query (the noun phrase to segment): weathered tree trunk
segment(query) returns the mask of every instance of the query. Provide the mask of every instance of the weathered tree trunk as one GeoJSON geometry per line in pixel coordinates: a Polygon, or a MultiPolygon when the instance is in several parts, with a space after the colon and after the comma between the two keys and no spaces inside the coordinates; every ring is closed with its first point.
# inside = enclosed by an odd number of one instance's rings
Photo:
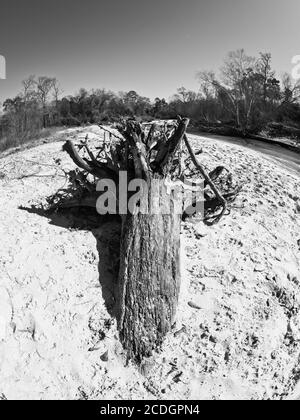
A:
{"type": "MultiPolygon", "coordinates": [[[[119,146],[112,144],[104,162],[97,160],[86,143],[82,144],[91,160],[81,157],[71,142],[67,142],[64,147],[76,164],[85,171],[100,179],[104,177],[117,181],[121,167],[127,171],[127,179],[137,181],[143,185],[138,194],[138,198],[133,207],[129,209],[123,217],[120,251],[119,287],[118,306],[118,326],[120,338],[129,358],[140,363],[144,357],[150,356],[153,350],[159,347],[174,321],[178,299],[180,283],[180,225],[182,214],[182,198],[173,187],[169,189],[167,183],[173,167],[173,161],[183,139],[189,120],[180,118],[167,137],[165,130],[157,130],[154,123],[147,133],[140,124],[129,120],[125,125],[119,124],[118,129],[124,138],[119,138],[119,146]]],[[[94,190],[87,182],[87,190],[94,190]]]]}
{"type": "MultiPolygon", "coordinates": [[[[129,358],[140,363],[144,357],[149,357],[155,349],[159,348],[165,336],[173,325],[178,301],[180,282],[180,225],[183,209],[182,194],[182,169],[180,164],[182,151],[181,145],[184,139],[191,159],[199,173],[216,197],[208,195],[211,200],[215,200],[215,207],[222,207],[222,212],[216,216],[221,217],[226,209],[226,201],[213,182],[225,168],[219,167],[208,175],[198,161],[185,134],[189,120],[178,117],[178,121],[169,128],[164,125],[160,129],[153,123],[149,129],[133,120],[118,124],[118,130],[122,137],[115,135],[117,141],[111,143],[108,152],[103,145],[96,157],[88,145],[87,139],[79,145],[79,150],[84,150],[86,154],[81,156],[70,140],[63,146],[77,166],[84,171],[76,176],[76,201],[81,205],[95,205],[95,193],[101,190],[83,174],[88,173],[98,180],[109,179],[113,192],[109,196],[117,200],[116,185],[122,186],[120,178],[126,170],[127,180],[142,186],[137,194],[131,195],[124,215],[122,191],[119,190],[119,212],[122,217],[122,230],[120,248],[119,293],[116,297],[120,338],[129,358]],[[131,209],[132,199],[134,204],[131,209]]],[[[131,193],[135,188],[125,185],[131,193]]],[[[70,171],[70,176],[74,181],[74,173],[70,171]]],[[[112,215],[117,210],[114,205],[112,215]]]]}
{"type": "Polygon", "coordinates": [[[178,212],[173,191],[169,194],[163,180],[160,180],[160,208],[165,207],[170,203],[170,214],[128,214],[123,220],[121,244],[119,282],[120,290],[120,311],[118,321],[121,341],[128,354],[128,357],[139,362],[145,357],[149,357],[154,349],[160,346],[164,337],[173,324],[177,306],[180,284],[180,230],[181,216],[178,212]]]}

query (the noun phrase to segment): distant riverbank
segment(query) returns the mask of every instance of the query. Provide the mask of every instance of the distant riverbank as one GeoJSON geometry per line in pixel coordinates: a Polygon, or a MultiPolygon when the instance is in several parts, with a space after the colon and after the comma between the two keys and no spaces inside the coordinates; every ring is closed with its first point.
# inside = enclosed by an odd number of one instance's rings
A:
{"type": "Polygon", "coordinates": [[[298,154],[298,152],[290,150],[284,147],[279,143],[277,144],[265,142],[261,140],[234,137],[224,136],[207,133],[199,133],[198,135],[204,138],[208,139],[221,141],[226,143],[235,144],[253,150],[262,154],[267,158],[274,162],[276,162],[287,169],[291,170],[294,173],[300,174],[300,150],[298,154]]]}

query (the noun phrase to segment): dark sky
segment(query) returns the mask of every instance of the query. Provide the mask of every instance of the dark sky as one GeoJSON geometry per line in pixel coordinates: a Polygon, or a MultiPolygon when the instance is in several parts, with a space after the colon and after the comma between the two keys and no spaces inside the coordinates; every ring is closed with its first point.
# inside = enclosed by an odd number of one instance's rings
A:
{"type": "Polygon", "coordinates": [[[21,86],[20,81],[31,74],[55,76],[60,80],[65,94],[72,94],[81,87],[92,88],[104,87],[116,91],[133,89],[148,97],[164,96],[168,98],[180,86],[197,89],[196,70],[215,69],[219,67],[224,56],[228,51],[243,47],[251,54],[256,54],[260,51],[272,51],[274,65],[278,72],[291,71],[291,57],[300,54],[300,0],[294,0],[152,0],[10,0],[0,0],[0,54],[5,56],[7,63],[7,80],[0,80],[0,101],[17,93],[21,86]]]}

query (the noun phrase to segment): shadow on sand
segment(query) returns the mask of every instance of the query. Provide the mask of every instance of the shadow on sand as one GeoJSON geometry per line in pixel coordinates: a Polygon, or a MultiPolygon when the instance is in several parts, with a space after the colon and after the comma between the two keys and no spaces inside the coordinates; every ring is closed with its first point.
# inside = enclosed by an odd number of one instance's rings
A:
{"type": "Polygon", "coordinates": [[[53,212],[47,211],[38,206],[25,207],[21,206],[19,209],[49,219],[51,225],[58,226],[70,230],[81,230],[90,231],[95,238],[99,257],[98,269],[99,275],[99,281],[102,288],[102,295],[108,312],[112,317],[117,318],[119,307],[118,279],[120,252],[121,220],[119,216],[100,216],[93,207],[81,207],[64,209],[57,212],[53,212]]]}
{"type": "MultiPolygon", "coordinates": [[[[99,281],[102,288],[102,294],[108,314],[117,319],[120,312],[120,301],[118,283],[118,279],[120,259],[121,218],[119,215],[110,215],[102,216],[98,214],[95,208],[91,207],[72,207],[62,208],[57,211],[48,211],[39,206],[33,205],[29,207],[22,206],[18,209],[47,218],[50,224],[70,230],[82,230],[91,232],[95,238],[99,259],[98,267],[99,281]]],[[[211,202],[204,204],[205,212],[211,209],[211,202]]],[[[214,224],[206,220],[204,223],[208,225],[214,224]]],[[[183,220],[189,217],[184,214],[183,220]]],[[[196,216],[196,221],[199,221],[196,216]]]]}

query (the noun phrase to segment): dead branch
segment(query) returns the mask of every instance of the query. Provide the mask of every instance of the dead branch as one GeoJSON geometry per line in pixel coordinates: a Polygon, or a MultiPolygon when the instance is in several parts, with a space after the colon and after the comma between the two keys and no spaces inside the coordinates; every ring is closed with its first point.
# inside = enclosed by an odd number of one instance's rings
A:
{"type": "Polygon", "coordinates": [[[107,165],[101,163],[97,160],[97,165],[91,161],[82,158],[77,151],[71,140],[69,140],[63,145],[63,150],[67,152],[76,165],[85,171],[93,175],[98,178],[109,177],[116,180],[116,171],[107,165]]]}
{"type": "Polygon", "coordinates": [[[119,135],[115,133],[104,126],[99,124],[98,126],[104,131],[109,133],[109,134],[123,142],[124,140],[124,138],[123,138],[119,136],[117,136],[119,135]]]}
{"type": "Polygon", "coordinates": [[[220,192],[210,177],[206,172],[198,161],[192,148],[190,144],[186,134],[184,136],[184,140],[192,160],[194,164],[199,171],[203,177],[205,181],[210,187],[214,193],[217,199],[222,207],[222,211],[221,212],[217,217],[218,221],[220,219],[225,212],[227,208],[227,203],[225,199],[220,192]]]}
{"type": "Polygon", "coordinates": [[[178,124],[177,128],[175,130],[174,134],[166,141],[161,143],[160,147],[158,151],[157,156],[155,160],[152,165],[153,169],[161,168],[162,172],[165,173],[168,171],[170,164],[173,160],[176,152],[178,151],[179,144],[183,137],[185,133],[187,127],[189,123],[189,119],[181,119],[178,124]]]}

